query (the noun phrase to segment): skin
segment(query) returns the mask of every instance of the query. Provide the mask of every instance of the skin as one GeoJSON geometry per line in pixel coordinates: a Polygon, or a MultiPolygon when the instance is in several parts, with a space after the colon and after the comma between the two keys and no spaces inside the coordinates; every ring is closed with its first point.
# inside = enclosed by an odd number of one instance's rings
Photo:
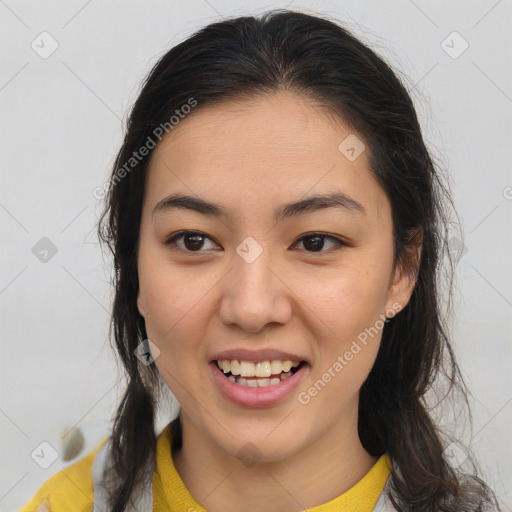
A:
{"type": "Polygon", "coordinates": [[[198,110],[181,121],[154,150],[148,172],[141,224],[138,263],[140,286],[138,307],[146,322],[148,337],[162,351],[155,361],[160,374],[182,407],[183,448],[173,453],[176,468],[195,500],[211,511],[296,511],[324,504],[354,486],[378,460],[365,451],[357,435],[358,393],[375,360],[381,337],[380,331],[306,406],[298,400],[298,393],[307,391],[348,349],[357,336],[397,304],[404,308],[415,284],[400,268],[393,268],[392,205],[368,168],[368,149],[351,162],[337,148],[346,136],[354,132],[340,119],[329,117],[309,100],[285,91],[241,101],[232,101],[198,110]],[[214,352],[233,348],[257,349],[274,348],[297,354],[311,362],[303,381],[287,400],[273,407],[251,409],[231,403],[220,394],[207,367],[214,352]],[[366,214],[334,208],[326,209],[273,223],[273,208],[315,194],[343,191],[363,205],[366,214]],[[222,219],[179,208],[152,214],[157,202],[176,191],[228,207],[232,214],[222,219]],[[183,237],[170,246],[165,244],[170,235],[183,230],[196,230],[208,235],[197,255],[183,237]],[[326,233],[350,242],[351,246],[338,246],[327,239],[318,253],[299,238],[309,232],[326,233]],[[250,265],[236,253],[236,247],[250,235],[264,250],[250,265]],[[248,465],[238,452],[249,442],[258,449],[257,463],[248,465]]]}

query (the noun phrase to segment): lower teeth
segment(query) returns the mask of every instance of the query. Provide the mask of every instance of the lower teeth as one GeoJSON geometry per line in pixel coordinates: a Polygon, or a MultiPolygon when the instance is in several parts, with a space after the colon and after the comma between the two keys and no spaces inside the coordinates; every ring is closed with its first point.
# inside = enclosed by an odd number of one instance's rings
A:
{"type": "Polygon", "coordinates": [[[253,379],[249,378],[245,378],[238,376],[229,375],[227,378],[232,382],[245,387],[253,387],[251,388],[273,386],[279,384],[280,382],[293,375],[292,371],[284,373],[280,373],[279,377],[267,378],[259,378],[253,379]]]}

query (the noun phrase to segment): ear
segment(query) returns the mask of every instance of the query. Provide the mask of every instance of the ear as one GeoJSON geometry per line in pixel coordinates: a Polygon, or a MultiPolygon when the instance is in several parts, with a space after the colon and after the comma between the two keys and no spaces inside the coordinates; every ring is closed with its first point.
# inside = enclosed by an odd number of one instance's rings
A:
{"type": "Polygon", "coordinates": [[[409,232],[409,236],[405,248],[405,252],[401,259],[397,263],[390,280],[387,304],[387,309],[394,309],[393,304],[399,304],[401,309],[405,308],[409,301],[416,283],[419,271],[423,241],[423,232],[421,228],[415,228],[409,232]]]}
{"type": "Polygon", "coordinates": [[[137,299],[137,305],[139,312],[143,318],[144,316],[145,318],[145,310],[143,302],[141,295],[140,288],[139,289],[137,299]]]}

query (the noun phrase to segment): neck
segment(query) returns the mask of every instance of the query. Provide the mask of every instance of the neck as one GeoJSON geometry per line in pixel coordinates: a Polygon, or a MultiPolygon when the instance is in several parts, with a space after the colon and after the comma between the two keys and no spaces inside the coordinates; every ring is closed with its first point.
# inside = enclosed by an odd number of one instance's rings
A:
{"type": "Polygon", "coordinates": [[[344,428],[343,424],[337,424],[314,442],[286,459],[269,462],[260,461],[254,464],[245,464],[237,458],[227,454],[202,434],[188,418],[182,418],[183,430],[183,442],[181,448],[173,453],[174,464],[186,487],[197,502],[210,511],[237,512],[241,509],[247,512],[289,512],[311,508],[332,500],[347,491],[365,476],[377,460],[366,451],[360,442],[357,432],[357,421],[345,422],[345,426],[351,424],[356,428],[344,428]]]}

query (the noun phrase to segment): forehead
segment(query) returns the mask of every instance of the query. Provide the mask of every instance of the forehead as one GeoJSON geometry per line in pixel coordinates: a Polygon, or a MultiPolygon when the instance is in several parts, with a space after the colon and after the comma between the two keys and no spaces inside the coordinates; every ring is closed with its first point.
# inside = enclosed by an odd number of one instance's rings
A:
{"type": "Polygon", "coordinates": [[[381,211],[389,207],[388,199],[369,168],[367,146],[362,136],[356,133],[340,119],[329,115],[312,102],[291,92],[280,92],[241,101],[229,101],[202,109],[198,107],[169,132],[155,148],[148,171],[146,200],[153,205],[169,193],[177,191],[235,207],[242,216],[245,210],[252,215],[269,205],[298,199],[306,195],[340,191],[353,197],[367,209],[381,211]],[[348,141],[360,154],[355,159],[347,152],[344,141],[348,141]]]}
{"type": "Polygon", "coordinates": [[[350,128],[339,119],[327,115],[324,109],[303,97],[291,92],[280,92],[272,94],[262,94],[252,99],[227,101],[203,108],[199,105],[166,135],[155,151],[154,158],[185,149],[194,149],[202,151],[188,151],[185,156],[189,161],[195,157],[203,159],[206,151],[215,159],[220,158],[228,159],[233,156],[240,157],[250,150],[252,156],[288,158],[297,160],[306,155],[318,157],[318,153],[327,150],[337,150],[340,141],[352,132],[350,128]]]}

